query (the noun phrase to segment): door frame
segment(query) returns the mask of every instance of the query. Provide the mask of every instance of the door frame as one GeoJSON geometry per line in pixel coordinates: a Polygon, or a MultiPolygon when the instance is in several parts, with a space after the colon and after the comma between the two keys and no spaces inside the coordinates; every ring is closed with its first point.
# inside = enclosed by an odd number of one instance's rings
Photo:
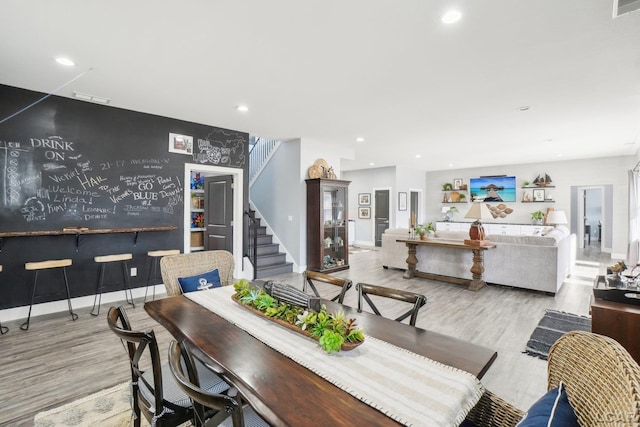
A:
{"type": "Polygon", "coordinates": [[[393,209],[394,205],[392,200],[392,196],[393,192],[392,187],[373,187],[371,195],[371,209],[373,213],[371,217],[372,221],[371,222],[371,245],[375,246],[376,227],[375,214],[376,203],[375,199],[375,195],[376,191],[381,190],[387,190],[389,193],[389,227],[395,223],[395,209],[393,209]]]}
{"type": "Polygon", "coordinates": [[[244,169],[232,168],[200,164],[185,163],[184,176],[184,204],[183,208],[184,212],[183,222],[184,230],[183,253],[190,253],[190,226],[191,222],[190,211],[187,206],[190,202],[190,181],[192,172],[204,172],[207,176],[220,175],[233,175],[233,241],[234,277],[242,278],[243,252],[243,212],[244,188],[243,179],[244,169]]]}
{"type": "Polygon", "coordinates": [[[583,219],[585,215],[584,208],[584,201],[586,190],[595,189],[600,189],[601,204],[601,223],[603,226],[601,227],[600,244],[600,249],[603,253],[605,238],[607,231],[605,226],[606,222],[605,195],[605,188],[601,185],[592,185],[590,186],[577,186],[577,225],[576,229],[578,248],[580,249],[584,249],[584,223],[583,219]]]}

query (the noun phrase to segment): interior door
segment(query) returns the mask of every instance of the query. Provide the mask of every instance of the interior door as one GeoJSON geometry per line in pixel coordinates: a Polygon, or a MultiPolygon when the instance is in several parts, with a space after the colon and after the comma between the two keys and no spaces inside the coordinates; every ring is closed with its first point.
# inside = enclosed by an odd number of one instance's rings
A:
{"type": "Polygon", "coordinates": [[[389,190],[375,190],[375,246],[382,247],[382,235],[389,226],[389,190]]]}
{"type": "Polygon", "coordinates": [[[206,231],[204,242],[205,246],[205,250],[226,250],[233,253],[233,177],[230,175],[218,176],[206,177],[204,185],[205,193],[205,223],[206,231]]]}

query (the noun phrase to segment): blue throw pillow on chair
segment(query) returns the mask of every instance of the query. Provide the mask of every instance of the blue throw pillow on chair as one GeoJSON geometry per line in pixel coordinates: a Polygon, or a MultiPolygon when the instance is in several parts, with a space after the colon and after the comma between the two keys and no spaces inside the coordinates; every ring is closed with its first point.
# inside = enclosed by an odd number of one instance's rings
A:
{"type": "Polygon", "coordinates": [[[212,271],[189,277],[182,278],[178,278],[179,283],[183,293],[209,289],[222,286],[218,269],[215,269],[212,271]]]}
{"type": "Polygon", "coordinates": [[[579,426],[576,416],[570,404],[562,382],[560,382],[559,387],[548,392],[541,398],[537,402],[533,404],[523,419],[518,423],[516,427],[536,427],[540,426],[559,427],[568,427],[579,426]]]}

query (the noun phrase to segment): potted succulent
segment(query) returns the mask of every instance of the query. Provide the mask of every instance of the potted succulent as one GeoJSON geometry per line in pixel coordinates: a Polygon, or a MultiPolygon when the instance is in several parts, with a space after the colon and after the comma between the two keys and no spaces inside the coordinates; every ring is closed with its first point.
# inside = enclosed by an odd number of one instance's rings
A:
{"type": "Polygon", "coordinates": [[[531,218],[534,223],[534,224],[541,225],[545,215],[543,211],[539,210],[538,210],[531,213],[531,218]]]}
{"type": "Polygon", "coordinates": [[[459,196],[459,201],[462,202],[463,202],[466,197],[467,196],[463,193],[460,193],[459,196]]]}

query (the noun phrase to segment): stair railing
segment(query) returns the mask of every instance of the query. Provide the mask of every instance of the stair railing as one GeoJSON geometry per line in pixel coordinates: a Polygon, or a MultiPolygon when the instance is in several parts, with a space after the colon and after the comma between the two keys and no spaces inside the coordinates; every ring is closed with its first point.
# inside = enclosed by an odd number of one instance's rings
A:
{"type": "Polygon", "coordinates": [[[247,256],[252,264],[253,268],[253,280],[257,279],[257,256],[258,236],[258,232],[257,232],[260,221],[256,219],[255,215],[255,211],[248,210],[243,213],[248,217],[249,231],[248,248],[248,252],[247,256]]]}
{"type": "Polygon", "coordinates": [[[281,141],[259,137],[254,137],[251,146],[249,153],[249,182],[251,186],[277,148],[281,143],[281,141]]]}

